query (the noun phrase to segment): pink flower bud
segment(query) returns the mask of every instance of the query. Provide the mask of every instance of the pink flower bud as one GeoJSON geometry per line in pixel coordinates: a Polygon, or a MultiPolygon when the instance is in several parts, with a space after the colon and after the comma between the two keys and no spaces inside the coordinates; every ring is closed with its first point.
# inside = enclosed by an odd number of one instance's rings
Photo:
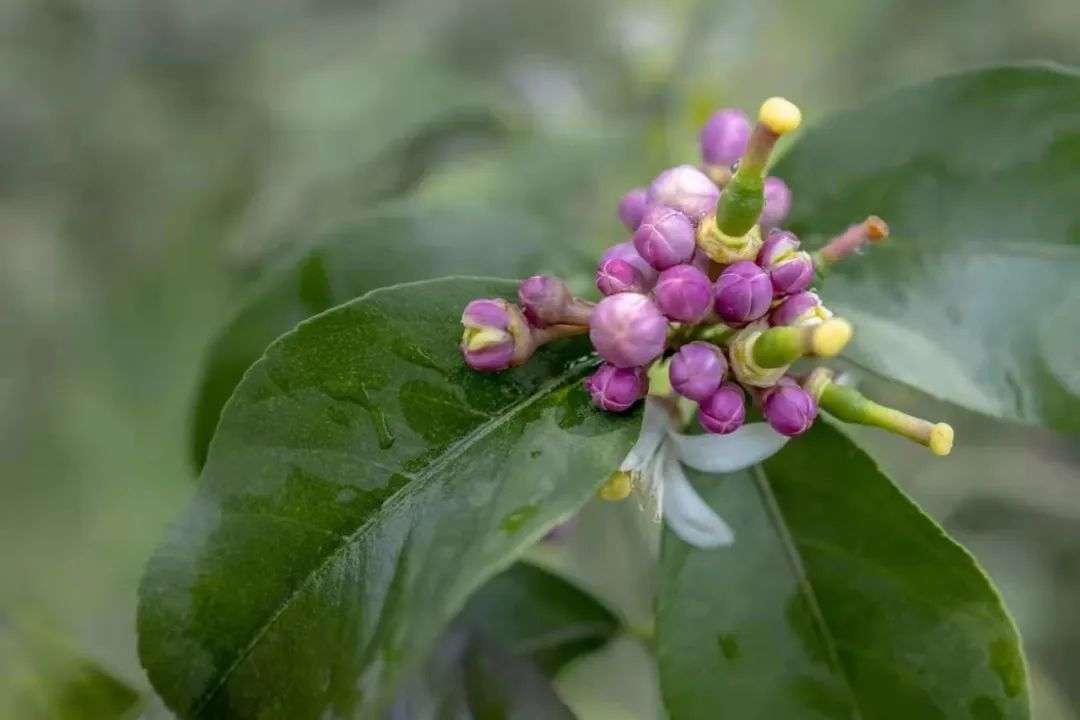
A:
{"type": "Polygon", "coordinates": [[[811,427],[818,413],[817,403],[813,396],[790,378],[783,378],[774,386],[766,390],[762,397],[763,412],[768,422],[777,432],[789,436],[801,435],[811,427]]]}
{"type": "Polygon", "coordinates": [[[692,257],[696,247],[695,232],[692,224],[686,216],[679,211],[660,205],[654,205],[648,209],[633,236],[634,247],[640,256],[656,269],[661,270],[686,262],[692,257]]]}
{"type": "Polygon", "coordinates": [[[814,268],[813,260],[809,254],[799,250],[800,243],[796,235],[788,231],[772,229],[757,256],[757,264],[768,272],[775,294],[784,295],[803,291],[813,282],[814,268]]]}
{"type": "Polygon", "coordinates": [[[786,220],[791,208],[792,200],[792,193],[784,181],[777,177],[770,176],[765,178],[763,190],[764,196],[764,206],[758,221],[763,231],[780,226],[786,220]]]}
{"type": "Polygon", "coordinates": [[[743,324],[760,318],[768,311],[773,297],[773,289],[769,276],[752,261],[740,261],[726,267],[721,273],[715,285],[715,310],[725,321],[734,324],[743,324]]]}
{"type": "Polygon", "coordinates": [[[699,141],[702,159],[708,165],[731,166],[746,152],[752,130],[752,126],[746,115],[740,110],[733,108],[726,108],[714,112],[705,123],[699,135],[699,141]]]}
{"type": "Polygon", "coordinates": [[[645,366],[661,354],[666,343],[668,321],[648,296],[636,293],[620,293],[603,298],[596,306],[590,322],[590,338],[597,352],[606,360],[617,367],[645,366]]]}
{"type": "Polygon", "coordinates": [[[647,189],[643,187],[638,187],[627,192],[620,200],[618,206],[618,215],[623,224],[632,232],[637,229],[648,206],[647,189]]]}
{"type": "Polygon", "coordinates": [[[645,396],[648,388],[647,375],[643,367],[620,368],[605,362],[595,373],[584,381],[584,385],[594,405],[603,410],[611,412],[623,412],[629,409],[632,405],[645,396]]]}
{"type": "Polygon", "coordinates": [[[742,426],[745,420],[745,414],[744,393],[739,386],[731,382],[725,382],[712,394],[699,404],[698,419],[703,428],[711,433],[720,434],[729,434],[742,426]]]}
{"type": "Polygon", "coordinates": [[[541,326],[561,322],[565,309],[573,300],[571,293],[563,281],[555,277],[543,275],[535,275],[523,281],[519,287],[518,296],[526,317],[532,325],[541,326]]]}
{"type": "Polygon", "coordinates": [[[639,255],[632,242],[628,241],[609,247],[601,257],[601,264],[607,260],[616,259],[626,262],[633,266],[641,275],[645,290],[651,289],[655,283],[658,276],[658,271],[639,255]]]}
{"type": "Polygon", "coordinates": [[[819,318],[817,310],[822,306],[819,296],[813,292],[805,291],[790,296],[771,311],[769,319],[772,326],[799,325],[819,318]]]}
{"type": "Polygon", "coordinates": [[[631,264],[623,260],[613,258],[601,262],[596,273],[596,287],[605,295],[611,295],[624,292],[635,292],[640,293],[645,291],[645,284],[640,272],[631,264]]]}
{"type": "Polygon", "coordinates": [[[496,298],[472,300],[464,309],[461,321],[465,328],[460,349],[467,364],[475,370],[483,372],[494,372],[507,369],[513,360],[517,343],[521,342],[523,319],[514,315],[519,311],[504,300],[496,298]]]}
{"type": "Polygon", "coordinates": [[[689,264],[675,266],[661,272],[653,292],[654,298],[661,311],[670,319],[681,322],[697,322],[706,315],[712,303],[712,284],[706,274],[689,264]]]}
{"type": "Polygon", "coordinates": [[[671,359],[669,367],[669,379],[674,390],[685,397],[701,403],[718,389],[727,371],[728,363],[719,347],[708,342],[696,341],[683,346],[671,359]]]}
{"type": "Polygon", "coordinates": [[[648,188],[648,201],[652,204],[664,205],[679,211],[688,217],[692,222],[696,223],[715,210],[720,190],[704,173],[690,165],[681,165],[664,171],[655,178],[648,188]]]}

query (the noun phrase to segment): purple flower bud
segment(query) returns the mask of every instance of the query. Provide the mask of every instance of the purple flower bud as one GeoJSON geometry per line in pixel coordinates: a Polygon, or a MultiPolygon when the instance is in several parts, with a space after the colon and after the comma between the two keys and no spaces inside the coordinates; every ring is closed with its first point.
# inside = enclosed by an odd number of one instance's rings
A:
{"type": "Polygon", "coordinates": [[[648,188],[648,201],[653,204],[665,205],[681,212],[695,223],[715,210],[720,190],[704,173],[690,165],[681,165],[664,171],[655,178],[648,188]]]}
{"type": "Polygon", "coordinates": [[[647,375],[643,367],[632,367],[620,368],[605,362],[595,373],[584,381],[584,385],[594,405],[603,410],[611,412],[624,412],[645,395],[648,388],[647,375]]]}
{"type": "Polygon", "coordinates": [[[637,229],[648,206],[647,189],[643,187],[639,187],[630,190],[621,198],[618,204],[618,215],[623,224],[632,232],[637,229]]]}
{"type": "Polygon", "coordinates": [[[651,289],[655,283],[659,272],[640,256],[631,241],[627,241],[608,248],[601,257],[601,264],[607,260],[616,259],[629,263],[641,274],[645,289],[651,289]]]}
{"type": "Polygon", "coordinates": [[[596,273],[596,287],[605,295],[611,295],[624,292],[633,292],[640,293],[645,290],[645,284],[640,272],[631,264],[623,260],[612,258],[601,262],[596,273]]]}
{"type": "Polygon", "coordinates": [[[692,400],[702,402],[716,391],[719,387],[727,371],[728,364],[721,350],[711,343],[696,341],[685,345],[672,357],[669,368],[669,378],[673,388],[680,394],[692,400]]]}
{"type": "Polygon", "coordinates": [[[796,235],[788,231],[772,229],[757,256],[757,264],[768,272],[776,295],[784,295],[799,292],[808,288],[813,279],[814,269],[813,260],[809,254],[798,250],[800,243],[796,235]]]}
{"type": "Polygon", "coordinates": [[[509,304],[503,299],[478,299],[470,302],[463,311],[461,321],[465,328],[462,339],[461,348],[466,363],[475,370],[483,372],[493,372],[503,370],[509,367],[515,353],[515,334],[512,329],[514,322],[509,304]]]}
{"type": "Polygon", "coordinates": [[[730,166],[741,158],[747,148],[752,129],[750,121],[742,111],[734,108],[724,108],[713,113],[702,128],[699,137],[702,160],[709,165],[730,166]]]}
{"type": "Polygon", "coordinates": [[[784,378],[775,386],[766,390],[762,400],[764,415],[772,427],[781,434],[794,437],[803,433],[811,427],[818,413],[817,403],[813,396],[789,378],[784,378]]]}
{"type": "Polygon", "coordinates": [[[647,210],[633,236],[633,244],[638,254],[656,269],[661,270],[686,262],[692,257],[696,247],[695,233],[692,223],[683,213],[662,205],[654,205],[647,210]]]}
{"type": "Polygon", "coordinates": [[[698,419],[703,428],[712,434],[728,434],[740,428],[745,420],[745,414],[744,393],[739,386],[731,382],[725,382],[713,393],[700,403],[698,413],[698,419]]]}
{"type": "Polygon", "coordinates": [[[644,366],[661,354],[666,343],[668,321],[648,296],[636,293],[620,293],[603,298],[596,306],[590,322],[590,338],[597,352],[610,363],[618,367],[644,366]]]}
{"type": "Polygon", "coordinates": [[[778,177],[770,176],[764,179],[764,206],[759,219],[759,225],[764,229],[774,228],[782,224],[786,219],[791,209],[792,193],[784,181],[778,177]]]}
{"type": "Polygon", "coordinates": [[[697,322],[709,311],[712,301],[712,284],[707,275],[692,265],[685,264],[674,266],[662,272],[652,293],[661,311],[670,319],[682,322],[697,322]]]}
{"type": "Polygon", "coordinates": [[[808,320],[819,318],[817,311],[821,304],[819,296],[813,292],[805,291],[789,296],[772,311],[769,318],[770,324],[774,326],[799,325],[808,320]]]}
{"type": "Polygon", "coordinates": [[[773,296],[773,287],[768,275],[752,261],[740,261],[726,267],[721,273],[715,285],[715,310],[727,323],[742,324],[761,318],[768,310],[773,296]]]}
{"type": "Polygon", "coordinates": [[[543,275],[535,275],[521,282],[517,293],[526,317],[531,324],[538,326],[560,322],[566,308],[572,301],[572,295],[563,281],[555,277],[543,275]]]}

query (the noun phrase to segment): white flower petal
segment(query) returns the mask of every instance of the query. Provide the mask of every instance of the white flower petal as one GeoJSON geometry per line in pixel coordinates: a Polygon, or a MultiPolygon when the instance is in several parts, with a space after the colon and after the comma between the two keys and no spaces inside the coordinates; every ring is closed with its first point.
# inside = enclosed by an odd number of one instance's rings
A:
{"type": "Polygon", "coordinates": [[[653,457],[672,424],[672,417],[661,400],[648,395],[645,400],[642,423],[638,439],[620,466],[619,470],[626,471],[641,470],[653,457]]]}
{"type": "Polygon", "coordinates": [[[706,503],[691,485],[673,454],[667,454],[664,473],[665,481],[663,515],[668,527],[685,542],[698,548],[709,549],[732,544],[734,540],[734,532],[706,503]]]}
{"type": "Polygon", "coordinates": [[[704,472],[715,473],[735,472],[761,462],[780,450],[789,438],[775,431],[766,422],[745,425],[729,435],[704,434],[698,435],[670,434],[680,460],[688,466],[704,472]]]}
{"type": "Polygon", "coordinates": [[[665,487],[664,466],[665,459],[671,456],[668,443],[663,443],[641,470],[635,487],[638,497],[640,507],[652,521],[657,523],[661,521],[665,487]]]}

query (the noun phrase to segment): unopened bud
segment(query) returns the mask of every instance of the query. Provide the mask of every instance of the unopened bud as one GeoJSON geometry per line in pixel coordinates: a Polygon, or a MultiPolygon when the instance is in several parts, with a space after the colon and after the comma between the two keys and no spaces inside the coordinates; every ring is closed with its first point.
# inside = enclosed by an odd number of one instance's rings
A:
{"type": "Polygon", "coordinates": [[[700,403],[698,413],[698,419],[703,428],[712,434],[729,434],[742,426],[745,420],[745,398],[743,390],[736,383],[725,382],[713,393],[700,403]]]}
{"type": "Polygon", "coordinates": [[[648,202],[665,206],[677,210],[687,216],[692,222],[696,223],[715,210],[720,191],[709,177],[691,165],[681,165],[664,171],[655,178],[648,188],[648,202]]]}
{"type": "Polygon", "coordinates": [[[651,289],[655,283],[658,276],[658,271],[639,255],[632,241],[628,241],[609,247],[601,257],[600,264],[613,259],[621,260],[630,264],[640,273],[645,290],[651,289]]]}
{"type": "Polygon", "coordinates": [[[668,321],[649,297],[636,293],[622,293],[606,297],[595,306],[590,323],[590,338],[594,347],[603,358],[617,367],[633,367],[646,365],[662,353],[667,339],[668,321]]]}
{"type": "Polygon", "coordinates": [[[699,135],[699,141],[702,159],[707,166],[720,166],[727,167],[739,160],[746,150],[752,128],[751,122],[742,111],[734,108],[726,108],[714,112],[705,123],[699,135]]]}
{"type": "Polygon", "coordinates": [[[661,270],[689,261],[695,250],[695,231],[692,223],[682,212],[662,205],[654,205],[646,212],[633,236],[634,247],[640,256],[656,269],[661,270]]]}
{"type": "Polygon", "coordinates": [[[605,362],[595,373],[584,381],[584,385],[594,405],[603,410],[611,412],[625,412],[648,392],[648,384],[645,369],[640,367],[620,368],[605,362]]]}
{"type": "Polygon", "coordinates": [[[775,293],[780,296],[803,291],[812,283],[814,275],[814,264],[809,254],[799,250],[800,242],[793,232],[774,229],[770,232],[757,256],[757,264],[768,272],[775,293]]]}
{"type": "Polygon", "coordinates": [[[715,289],[715,310],[724,321],[731,323],[742,324],[761,318],[769,309],[773,295],[773,288],[768,275],[754,263],[749,261],[741,261],[724,268],[716,282],[715,289]]]}
{"type": "Polygon", "coordinates": [[[574,298],[563,281],[555,277],[543,275],[535,275],[523,281],[519,287],[518,296],[526,317],[532,325],[539,327],[557,324],[570,324],[587,325],[592,308],[591,303],[574,298]]]}
{"type": "Polygon", "coordinates": [[[818,413],[818,407],[815,398],[791,379],[784,378],[774,386],[765,390],[762,396],[762,409],[767,421],[777,432],[790,437],[801,435],[811,427],[818,413]]]}
{"type": "Polygon", "coordinates": [[[707,342],[696,341],[685,345],[670,359],[669,376],[672,388],[682,396],[701,403],[719,388],[727,372],[727,362],[721,350],[717,346],[707,342]]]}
{"type": "Polygon", "coordinates": [[[613,258],[600,263],[596,275],[596,288],[605,295],[611,295],[624,292],[635,292],[640,293],[646,290],[644,281],[639,271],[632,265],[626,261],[613,258]]]}
{"type": "Polygon", "coordinates": [[[773,176],[765,177],[763,186],[764,204],[758,223],[764,231],[781,226],[787,218],[792,204],[792,194],[786,183],[780,178],[773,176]]]}
{"type": "Polygon", "coordinates": [[[660,275],[653,292],[654,299],[662,312],[670,319],[681,322],[695,323],[700,320],[708,313],[713,301],[712,284],[705,273],[691,265],[685,264],[675,266],[663,271],[660,275]]]}
{"type": "Polygon", "coordinates": [[[643,187],[639,187],[630,190],[621,198],[618,204],[618,215],[623,224],[632,232],[637,229],[648,206],[647,189],[643,187]]]}

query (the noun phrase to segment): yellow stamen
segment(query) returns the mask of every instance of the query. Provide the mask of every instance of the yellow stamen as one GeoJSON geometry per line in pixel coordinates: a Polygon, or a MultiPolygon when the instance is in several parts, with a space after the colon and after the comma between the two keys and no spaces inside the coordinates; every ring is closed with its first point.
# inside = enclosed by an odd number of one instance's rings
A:
{"type": "Polygon", "coordinates": [[[779,136],[793,131],[801,125],[801,112],[796,105],[781,97],[773,97],[766,100],[760,107],[758,120],[772,132],[779,136]]]}

